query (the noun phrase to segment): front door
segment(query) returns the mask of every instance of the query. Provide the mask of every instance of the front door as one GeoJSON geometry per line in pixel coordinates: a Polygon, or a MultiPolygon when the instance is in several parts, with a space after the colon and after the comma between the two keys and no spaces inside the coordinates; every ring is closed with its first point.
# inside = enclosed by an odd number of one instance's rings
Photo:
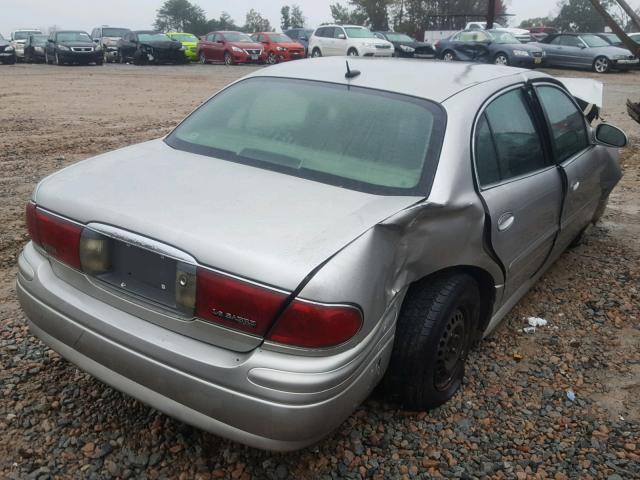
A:
{"type": "Polygon", "coordinates": [[[534,118],[530,93],[522,86],[507,91],[494,98],[485,109],[476,126],[474,159],[480,192],[491,220],[490,239],[494,251],[503,265],[506,274],[505,299],[509,297],[537,273],[550,255],[558,234],[563,194],[562,177],[543,146],[539,122],[534,118]]]}
{"type": "Polygon", "coordinates": [[[571,97],[557,86],[550,84],[540,84],[535,90],[543,109],[548,125],[555,162],[561,167],[566,179],[566,196],[562,214],[561,229],[557,247],[563,250],[592,220],[603,194],[601,182],[607,163],[601,156],[603,150],[592,147],[588,134],[584,116],[571,97]]]}

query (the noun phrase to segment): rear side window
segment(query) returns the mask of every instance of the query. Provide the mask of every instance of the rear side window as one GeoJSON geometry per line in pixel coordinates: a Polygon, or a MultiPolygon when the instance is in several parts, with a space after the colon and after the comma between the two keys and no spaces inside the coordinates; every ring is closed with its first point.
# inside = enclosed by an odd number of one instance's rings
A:
{"type": "Polygon", "coordinates": [[[166,140],[172,147],[304,178],[376,194],[403,195],[428,194],[438,160],[446,119],[443,109],[435,103],[406,96],[356,87],[318,82],[275,78],[253,78],[238,83],[220,93],[184,121],[166,140]]]}
{"type": "Polygon", "coordinates": [[[539,98],[550,126],[550,131],[556,162],[561,163],[587,148],[590,144],[588,138],[583,114],[566,94],[557,88],[543,86],[536,89],[539,98]]]}
{"type": "Polygon", "coordinates": [[[545,157],[542,143],[522,89],[517,89],[506,93],[491,102],[480,119],[476,131],[476,168],[481,185],[485,186],[494,183],[540,170],[548,166],[545,157]]]}

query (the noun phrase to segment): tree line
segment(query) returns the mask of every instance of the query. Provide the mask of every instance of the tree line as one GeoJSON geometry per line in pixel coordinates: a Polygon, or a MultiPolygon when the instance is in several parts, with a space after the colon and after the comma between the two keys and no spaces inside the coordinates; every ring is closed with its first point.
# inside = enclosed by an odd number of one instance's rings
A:
{"type": "MultiPolygon", "coordinates": [[[[435,29],[448,30],[462,29],[467,21],[484,19],[488,10],[488,0],[345,0],[346,3],[335,2],[328,6],[334,23],[365,25],[375,30],[392,30],[413,34],[435,29]]],[[[207,19],[204,9],[188,0],[166,0],[157,13],[154,28],[163,31],[182,31],[199,35],[218,30],[236,30],[250,33],[260,31],[275,31],[269,20],[256,10],[251,8],[247,13],[243,25],[236,25],[233,18],[225,11],[217,18],[207,19]]],[[[527,19],[520,24],[524,28],[535,26],[553,26],[563,31],[603,31],[605,20],[594,10],[590,0],[558,0],[558,15],[527,19]]],[[[306,26],[306,18],[299,5],[284,5],[281,9],[280,28],[284,30],[306,26]]],[[[626,16],[615,0],[602,0],[602,4],[621,25],[630,25],[626,16]]],[[[501,23],[509,23],[506,0],[496,0],[496,20],[501,23]]]]}

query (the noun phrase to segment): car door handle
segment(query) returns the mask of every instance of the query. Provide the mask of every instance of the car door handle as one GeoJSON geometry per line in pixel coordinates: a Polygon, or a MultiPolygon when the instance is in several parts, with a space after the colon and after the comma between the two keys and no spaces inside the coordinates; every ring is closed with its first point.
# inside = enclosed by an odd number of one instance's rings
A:
{"type": "Polygon", "coordinates": [[[576,191],[577,191],[580,186],[580,182],[576,180],[576,181],[571,184],[571,190],[575,192],[576,191]]]}
{"type": "Polygon", "coordinates": [[[515,221],[515,219],[514,215],[510,212],[506,212],[499,217],[497,227],[500,232],[505,231],[512,227],[515,221]]]}

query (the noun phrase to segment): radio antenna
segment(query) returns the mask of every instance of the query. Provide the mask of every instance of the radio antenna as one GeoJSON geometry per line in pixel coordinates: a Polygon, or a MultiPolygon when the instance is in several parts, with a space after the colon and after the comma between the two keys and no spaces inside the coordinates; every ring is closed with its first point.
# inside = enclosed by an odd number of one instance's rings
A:
{"type": "Polygon", "coordinates": [[[347,73],[346,71],[345,78],[350,79],[354,78],[360,75],[362,73],[358,70],[351,70],[348,60],[346,62],[347,73]]]}

